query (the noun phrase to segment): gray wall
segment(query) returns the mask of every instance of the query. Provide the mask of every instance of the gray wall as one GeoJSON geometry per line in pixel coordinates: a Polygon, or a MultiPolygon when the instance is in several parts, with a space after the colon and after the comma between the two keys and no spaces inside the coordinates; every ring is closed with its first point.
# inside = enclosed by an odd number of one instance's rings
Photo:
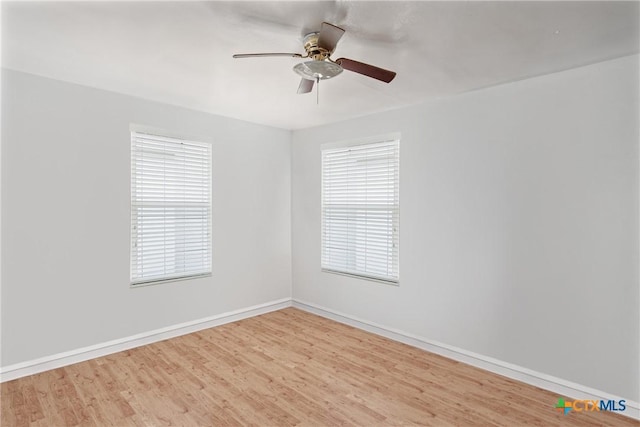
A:
{"type": "Polygon", "coordinates": [[[294,131],[292,153],[293,214],[293,297],[368,321],[639,401],[639,388],[638,181],[638,56],[634,56],[482,90],[422,105],[312,129],[294,131]],[[400,201],[400,283],[398,287],[320,272],[320,145],[324,143],[397,131],[401,132],[400,201]]]}
{"type": "Polygon", "coordinates": [[[256,125],[3,69],[2,84],[2,365],[5,366],[291,296],[290,207],[290,132],[256,125]],[[213,277],[131,289],[129,285],[130,122],[150,126],[185,135],[213,140],[213,277]]]}
{"type": "Polygon", "coordinates": [[[2,75],[2,367],[21,362],[290,296],[293,269],[293,297],[359,318],[599,389],[638,401],[640,323],[638,278],[638,56],[634,56],[327,126],[292,132],[269,128],[7,70],[2,75]],[[129,123],[213,139],[214,277],[133,289],[129,289],[129,123]],[[397,287],[320,272],[320,143],[401,131],[401,285],[397,287]]]}

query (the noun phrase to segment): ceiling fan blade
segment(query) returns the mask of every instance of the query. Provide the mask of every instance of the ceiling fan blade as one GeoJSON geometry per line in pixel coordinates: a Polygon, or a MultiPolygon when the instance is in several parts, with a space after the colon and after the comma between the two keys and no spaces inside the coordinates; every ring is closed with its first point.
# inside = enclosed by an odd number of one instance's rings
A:
{"type": "Polygon", "coordinates": [[[311,92],[313,88],[315,82],[316,81],[303,78],[302,78],[297,91],[298,94],[302,94],[311,92]]]}
{"type": "Polygon", "coordinates": [[[251,53],[249,54],[235,54],[234,53],[233,58],[241,58],[262,57],[291,57],[302,58],[304,57],[300,54],[296,53],[251,53]]]}
{"type": "Polygon", "coordinates": [[[326,49],[330,54],[334,51],[338,42],[341,38],[345,32],[345,30],[339,27],[333,25],[323,21],[319,34],[317,43],[320,48],[326,49]]]}
{"type": "Polygon", "coordinates": [[[364,63],[345,58],[341,58],[335,61],[336,63],[345,69],[379,80],[388,83],[392,81],[397,76],[395,72],[387,70],[364,63]]]}

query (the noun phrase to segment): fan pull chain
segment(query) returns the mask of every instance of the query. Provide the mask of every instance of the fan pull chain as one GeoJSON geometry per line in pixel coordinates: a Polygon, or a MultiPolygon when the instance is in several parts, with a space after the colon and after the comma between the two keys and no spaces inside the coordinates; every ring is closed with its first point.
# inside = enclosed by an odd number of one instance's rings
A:
{"type": "Polygon", "coordinates": [[[318,77],[316,77],[316,104],[319,105],[319,86],[320,78],[318,77]]]}

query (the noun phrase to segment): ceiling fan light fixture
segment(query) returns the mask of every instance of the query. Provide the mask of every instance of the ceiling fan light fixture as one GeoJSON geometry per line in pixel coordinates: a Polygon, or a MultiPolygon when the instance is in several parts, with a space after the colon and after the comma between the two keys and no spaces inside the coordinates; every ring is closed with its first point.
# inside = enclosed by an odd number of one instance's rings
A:
{"type": "Polygon", "coordinates": [[[320,61],[314,60],[297,64],[293,68],[294,71],[303,78],[309,80],[313,80],[313,81],[329,79],[342,73],[343,69],[340,65],[327,61],[320,61]]]}

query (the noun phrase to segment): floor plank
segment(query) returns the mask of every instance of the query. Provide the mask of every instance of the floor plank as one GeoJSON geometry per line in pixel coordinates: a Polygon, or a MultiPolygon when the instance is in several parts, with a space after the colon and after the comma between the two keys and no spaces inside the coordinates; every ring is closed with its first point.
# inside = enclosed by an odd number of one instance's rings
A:
{"type": "Polygon", "coordinates": [[[2,426],[299,426],[384,426],[415,425],[450,426],[640,426],[640,422],[609,412],[560,413],[554,407],[558,395],[317,316],[292,308],[275,312],[4,383],[0,387],[2,426]]]}

